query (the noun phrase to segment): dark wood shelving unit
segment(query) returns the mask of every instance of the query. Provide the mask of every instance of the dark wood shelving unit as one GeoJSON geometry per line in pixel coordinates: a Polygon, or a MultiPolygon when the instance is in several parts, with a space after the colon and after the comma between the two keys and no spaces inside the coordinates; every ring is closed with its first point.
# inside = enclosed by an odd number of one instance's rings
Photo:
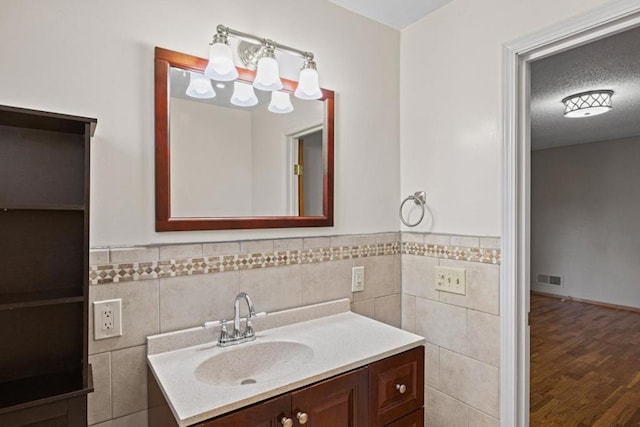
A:
{"type": "Polygon", "coordinates": [[[57,204],[59,205],[51,204],[16,204],[12,205],[6,202],[1,209],[5,211],[12,210],[58,210],[81,211],[85,210],[85,205],[63,204],[57,204]]]}
{"type": "Polygon", "coordinates": [[[0,106],[0,340],[0,426],[87,426],[86,395],[92,391],[91,367],[88,363],[88,289],[89,215],[89,173],[90,143],[97,121],[93,119],[4,106],[0,106]]]}
{"type": "Polygon", "coordinates": [[[0,311],[32,307],[83,302],[85,297],[77,287],[70,287],[68,288],[61,288],[47,291],[20,293],[14,293],[0,296],[0,311]]]}

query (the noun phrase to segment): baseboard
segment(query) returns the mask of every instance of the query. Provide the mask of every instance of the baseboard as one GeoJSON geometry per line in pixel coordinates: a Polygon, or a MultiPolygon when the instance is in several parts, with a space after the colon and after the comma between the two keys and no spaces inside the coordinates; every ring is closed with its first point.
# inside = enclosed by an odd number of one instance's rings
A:
{"type": "Polygon", "coordinates": [[[564,300],[583,303],[605,307],[615,309],[636,312],[640,313],[640,308],[601,302],[592,300],[572,297],[573,296],[560,295],[544,292],[531,290],[531,294],[554,298],[564,300]]]}

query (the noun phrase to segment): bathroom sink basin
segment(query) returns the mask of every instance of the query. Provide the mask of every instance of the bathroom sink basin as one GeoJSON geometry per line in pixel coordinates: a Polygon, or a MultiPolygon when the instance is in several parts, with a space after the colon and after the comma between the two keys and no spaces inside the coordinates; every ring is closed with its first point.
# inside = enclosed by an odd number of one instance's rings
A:
{"type": "Polygon", "coordinates": [[[314,352],[308,345],[289,341],[278,341],[256,342],[241,344],[235,347],[225,348],[222,352],[211,357],[198,365],[195,371],[195,376],[197,380],[211,385],[227,387],[232,386],[245,386],[258,383],[263,383],[286,376],[305,366],[312,360],[314,352]]]}

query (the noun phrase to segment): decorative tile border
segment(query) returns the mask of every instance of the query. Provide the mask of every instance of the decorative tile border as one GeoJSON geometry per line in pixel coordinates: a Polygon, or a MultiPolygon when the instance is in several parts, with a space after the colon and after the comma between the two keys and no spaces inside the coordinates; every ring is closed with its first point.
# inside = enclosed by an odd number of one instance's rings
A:
{"type": "Polygon", "coordinates": [[[447,245],[427,244],[408,242],[401,243],[401,254],[414,255],[455,260],[493,264],[500,264],[501,260],[501,254],[499,249],[490,249],[470,247],[462,247],[447,245]]]}
{"type": "MultiPolygon", "coordinates": [[[[316,263],[379,256],[404,254],[492,264],[500,264],[500,249],[461,246],[452,244],[439,244],[407,241],[403,242],[395,241],[382,243],[299,249],[238,254],[190,257],[166,260],[154,260],[123,263],[99,264],[90,266],[89,277],[91,285],[116,283],[214,273],[316,263]]],[[[449,241],[449,236],[443,236],[445,241],[449,241]]],[[[149,252],[149,247],[140,249],[149,252]]],[[[98,257],[99,261],[103,261],[104,257],[98,257]]]]}
{"type": "Polygon", "coordinates": [[[400,253],[400,242],[393,242],[359,246],[350,246],[293,250],[246,254],[238,254],[159,261],[139,262],[123,264],[96,265],[90,267],[89,276],[91,285],[184,276],[198,274],[206,274],[229,271],[235,271],[314,263],[388,255],[396,255],[400,253]]]}

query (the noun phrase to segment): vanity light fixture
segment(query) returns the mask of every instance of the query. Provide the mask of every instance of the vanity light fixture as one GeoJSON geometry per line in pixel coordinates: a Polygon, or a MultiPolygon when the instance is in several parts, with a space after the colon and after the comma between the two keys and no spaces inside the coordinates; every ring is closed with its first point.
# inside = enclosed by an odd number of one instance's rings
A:
{"type": "Polygon", "coordinates": [[[223,31],[218,31],[218,33],[214,36],[209,48],[209,61],[204,72],[205,76],[213,80],[220,81],[232,81],[238,78],[239,75],[233,61],[231,49],[228,43],[228,34],[223,31]]]}
{"type": "Polygon", "coordinates": [[[277,91],[273,91],[272,94],[270,103],[268,107],[268,110],[274,113],[282,114],[292,112],[294,108],[291,102],[290,95],[289,93],[277,91]]]}
{"type": "Polygon", "coordinates": [[[258,103],[258,99],[255,94],[253,86],[249,85],[249,84],[236,81],[234,84],[234,90],[230,102],[234,105],[244,107],[248,107],[256,105],[258,103]]]}
{"type": "Polygon", "coordinates": [[[258,89],[265,91],[278,91],[282,89],[283,85],[279,75],[279,69],[278,64],[275,58],[274,49],[274,45],[268,41],[264,43],[263,52],[258,60],[256,76],[253,82],[253,86],[258,89]]]}
{"type": "Polygon", "coordinates": [[[611,90],[595,90],[576,94],[575,94],[565,98],[562,101],[565,106],[564,116],[570,118],[577,118],[594,116],[608,112],[612,109],[612,103],[611,99],[614,92],[611,90]]]}
{"type": "Polygon", "coordinates": [[[241,61],[249,68],[257,71],[253,85],[258,89],[268,91],[276,91],[281,90],[283,86],[280,79],[278,65],[275,55],[275,51],[285,52],[299,57],[304,60],[299,77],[299,82],[293,94],[298,98],[307,100],[318,99],[322,97],[316,65],[313,53],[281,44],[272,40],[231,29],[222,25],[218,25],[210,47],[209,63],[204,73],[213,80],[222,81],[235,80],[238,75],[232,60],[231,50],[228,43],[228,37],[232,36],[242,40],[238,48],[238,55],[241,61]],[[230,69],[235,73],[235,77],[231,78],[230,69]]]}
{"type": "Polygon", "coordinates": [[[319,78],[315,61],[309,58],[305,58],[303,67],[300,73],[298,85],[294,94],[297,98],[311,100],[322,98],[322,93],[319,84],[319,78]]]}
{"type": "Polygon", "coordinates": [[[211,80],[203,75],[199,73],[191,71],[189,85],[186,91],[186,94],[191,97],[204,99],[209,98],[214,98],[216,94],[211,84],[211,80]]]}

